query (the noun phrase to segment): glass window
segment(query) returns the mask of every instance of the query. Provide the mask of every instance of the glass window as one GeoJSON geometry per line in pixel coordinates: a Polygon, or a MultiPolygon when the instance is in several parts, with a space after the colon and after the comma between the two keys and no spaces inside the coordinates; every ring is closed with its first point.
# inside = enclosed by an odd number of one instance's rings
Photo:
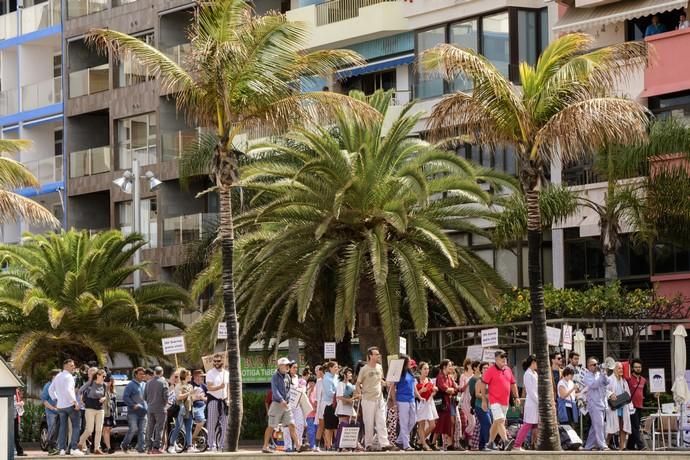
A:
{"type": "MultiPolygon", "coordinates": [[[[444,91],[444,85],[442,79],[434,75],[434,71],[430,69],[426,69],[420,65],[418,75],[416,97],[422,99],[434,97],[442,95],[444,91]]],[[[419,57],[426,50],[432,48],[437,45],[445,42],[445,27],[440,27],[417,33],[417,52],[419,57]]]]}
{"type": "Polygon", "coordinates": [[[504,279],[508,283],[513,286],[518,286],[518,259],[516,254],[509,250],[505,249],[496,249],[496,270],[504,279]]]}
{"type": "MultiPolygon", "coordinates": [[[[141,221],[141,233],[147,242],[144,248],[153,248],[157,247],[157,201],[154,197],[150,199],[142,199],[140,203],[141,221]]],[[[117,227],[121,230],[123,234],[128,235],[134,231],[133,221],[134,221],[132,201],[116,203],[116,209],[117,227]]]]}
{"type": "Polygon", "coordinates": [[[117,131],[118,137],[118,167],[121,169],[127,169],[131,167],[132,158],[137,158],[142,166],[144,165],[156,163],[156,113],[151,113],[129,118],[117,120],[118,127],[117,131]]]}
{"type": "Polygon", "coordinates": [[[519,52],[518,56],[519,62],[526,62],[532,66],[536,63],[538,53],[537,48],[537,11],[518,10],[518,48],[519,52]]]}
{"type": "Polygon", "coordinates": [[[542,53],[548,46],[549,42],[549,31],[548,12],[548,8],[543,8],[540,12],[540,28],[541,32],[540,37],[540,48],[542,53]]]}
{"type": "MultiPolygon", "coordinates": [[[[471,20],[458,23],[455,23],[450,26],[450,43],[460,47],[478,51],[478,27],[477,20],[471,20]]],[[[450,88],[455,91],[469,91],[472,87],[472,82],[462,74],[455,79],[450,88]]]]}
{"type": "MultiPolygon", "coordinates": [[[[130,55],[128,55],[118,64],[117,83],[117,87],[124,87],[144,82],[153,78],[146,66],[142,65],[137,59],[130,55]]],[[[154,45],[154,37],[153,33],[149,33],[136,37],[150,45],[154,45]]]]}
{"type": "Polygon", "coordinates": [[[490,16],[482,17],[482,54],[494,64],[504,76],[509,77],[510,51],[509,14],[506,12],[490,16]]]}

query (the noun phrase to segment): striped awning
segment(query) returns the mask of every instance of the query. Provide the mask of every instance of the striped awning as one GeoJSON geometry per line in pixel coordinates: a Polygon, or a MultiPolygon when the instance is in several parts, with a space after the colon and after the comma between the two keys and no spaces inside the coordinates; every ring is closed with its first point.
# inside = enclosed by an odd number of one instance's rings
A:
{"type": "Polygon", "coordinates": [[[607,24],[617,23],[622,21],[664,12],[688,6],[688,0],[625,0],[614,3],[591,8],[578,8],[570,7],[552,30],[557,33],[565,33],[579,31],[583,31],[607,24]]]}

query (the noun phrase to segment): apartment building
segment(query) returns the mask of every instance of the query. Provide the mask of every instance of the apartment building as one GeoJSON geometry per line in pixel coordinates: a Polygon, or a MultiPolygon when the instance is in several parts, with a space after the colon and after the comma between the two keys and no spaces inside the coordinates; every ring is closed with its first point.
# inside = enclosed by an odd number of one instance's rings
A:
{"type": "MultiPolygon", "coordinates": [[[[672,118],[690,122],[690,64],[687,58],[690,47],[690,29],[679,23],[688,2],[683,0],[559,0],[553,7],[558,18],[552,29],[555,35],[578,31],[595,36],[595,47],[633,40],[645,40],[652,49],[653,60],[647,68],[641,69],[626,82],[620,84],[620,92],[644,104],[659,118],[672,118]],[[652,17],[657,17],[658,26],[652,26],[652,17]]],[[[626,233],[621,249],[617,255],[619,275],[623,283],[633,286],[655,285],[660,293],[672,296],[679,292],[690,296],[690,251],[660,241],[652,247],[639,247],[631,243],[632,228],[623,228],[626,233]]],[[[567,221],[562,228],[553,232],[560,243],[558,251],[562,254],[563,271],[560,275],[563,285],[577,287],[589,282],[603,281],[603,262],[600,250],[598,215],[584,208],[580,213],[567,221]]],[[[592,164],[565,165],[562,176],[563,181],[599,203],[603,201],[606,185],[592,170],[592,164]]]]}
{"type": "MultiPolygon", "coordinates": [[[[39,202],[52,211],[59,220],[64,221],[64,192],[65,188],[63,147],[62,54],[62,44],[61,7],[60,0],[34,1],[2,0],[0,4],[0,137],[6,139],[24,138],[32,141],[31,147],[14,158],[25,164],[39,180],[41,185],[39,189],[29,188],[18,192],[39,202]]],[[[39,232],[46,229],[31,226],[24,222],[2,224],[0,239],[5,242],[17,243],[25,231],[39,232]]]]}

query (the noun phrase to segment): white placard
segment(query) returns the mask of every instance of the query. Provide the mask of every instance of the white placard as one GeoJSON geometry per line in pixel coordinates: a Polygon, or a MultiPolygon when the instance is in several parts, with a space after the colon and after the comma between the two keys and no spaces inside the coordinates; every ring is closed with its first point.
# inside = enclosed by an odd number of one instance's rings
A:
{"type": "Polygon", "coordinates": [[[336,343],[334,342],[324,342],[324,359],[335,359],[336,357],[336,343]]]}
{"type": "Polygon", "coordinates": [[[560,345],[561,333],[561,329],[547,326],[547,342],[549,346],[553,346],[557,347],[560,345]]]}
{"type": "Polygon", "coordinates": [[[162,340],[163,354],[166,355],[181,353],[185,353],[186,351],[184,336],[178,336],[174,337],[163,338],[162,340]]]}
{"type": "Polygon", "coordinates": [[[563,336],[562,343],[563,341],[563,348],[566,350],[573,350],[573,327],[570,325],[564,325],[562,330],[563,336]]]}
{"type": "Polygon", "coordinates": [[[649,391],[652,393],[663,393],[666,391],[665,372],[665,368],[649,368],[649,391]]]}
{"type": "Polygon", "coordinates": [[[467,347],[467,352],[466,359],[473,361],[482,361],[483,357],[483,349],[481,345],[471,345],[467,347]]]}
{"type": "Polygon", "coordinates": [[[498,339],[499,341],[498,332],[498,328],[489,329],[481,330],[481,343],[482,347],[498,346],[498,339]]]}
{"type": "Polygon", "coordinates": [[[218,324],[217,337],[218,340],[222,340],[227,339],[227,323],[225,322],[221,322],[218,324]]]}
{"type": "Polygon", "coordinates": [[[404,363],[406,361],[403,359],[394,359],[389,362],[388,371],[386,378],[386,382],[391,383],[396,383],[400,381],[404,363]]]}
{"type": "Polygon", "coordinates": [[[360,428],[357,426],[346,426],[341,429],[341,432],[339,444],[339,448],[353,448],[353,449],[358,447],[358,441],[360,428]]]}
{"type": "Polygon", "coordinates": [[[407,339],[404,337],[399,337],[399,354],[404,355],[402,354],[407,354],[407,339]]]}
{"type": "Polygon", "coordinates": [[[289,403],[290,408],[296,408],[303,393],[300,389],[293,387],[291,387],[288,395],[289,403]]]}
{"type": "Polygon", "coordinates": [[[483,349],[482,361],[488,362],[491,363],[495,363],[495,352],[498,350],[492,349],[483,349]]]}

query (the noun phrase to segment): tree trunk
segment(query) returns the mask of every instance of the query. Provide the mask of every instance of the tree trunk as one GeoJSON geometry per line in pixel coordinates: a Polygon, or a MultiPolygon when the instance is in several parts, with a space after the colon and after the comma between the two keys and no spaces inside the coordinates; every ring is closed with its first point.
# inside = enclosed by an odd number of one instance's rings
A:
{"type": "Polygon", "coordinates": [[[605,251],[604,258],[605,256],[605,282],[608,284],[614,281],[618,278],[617,271],[616,260],[616,256],[615,251],[605,251]]]}
{"type": "Polygon", "coordinates": [[[373,282],[363,275],[362,277],[356,303],[357,325],[357,336],[359,339],[359,347],[363,357],[362,359],[366,360],[366,354],[369,347],[375,346],[379,348],[381,354],[382,362],[385,368],[386,362],[386,357],[388,353],[385,340],[382,334],[378,312],[376,305],[375,288],[373,282]]]}
{"type": "Polygon", "coordinates": [[[219,187],[220,222],[219,229],[222,252],[222,266],[223,300],[227,330],[226,350],[228,362],[229,380],[229,403],[225,449],[234,453],[238,450],[238,446],[243,415],[242,386],[242,379],[240,355],[239,325],[235,300],[233,263],[234,249],[234,229],[231,198],[231,188],[224,184],[219,187]]]}
{"type": "Polygon", "coordinates": [[[528,275],[530,287],[531,305],[531,314],[533,325],[534,348],[538,364],[538,386],[540,426],[538,440],[538,450],[547,451],[560,451],[560,443],[556,419],[552,378],[550,366],[546,326],[541,258],[542,235],[541,218],[539,204],[539,190],[535,184],[530,184],[529,188],[525,186],[528,210],[528,275]]]}

